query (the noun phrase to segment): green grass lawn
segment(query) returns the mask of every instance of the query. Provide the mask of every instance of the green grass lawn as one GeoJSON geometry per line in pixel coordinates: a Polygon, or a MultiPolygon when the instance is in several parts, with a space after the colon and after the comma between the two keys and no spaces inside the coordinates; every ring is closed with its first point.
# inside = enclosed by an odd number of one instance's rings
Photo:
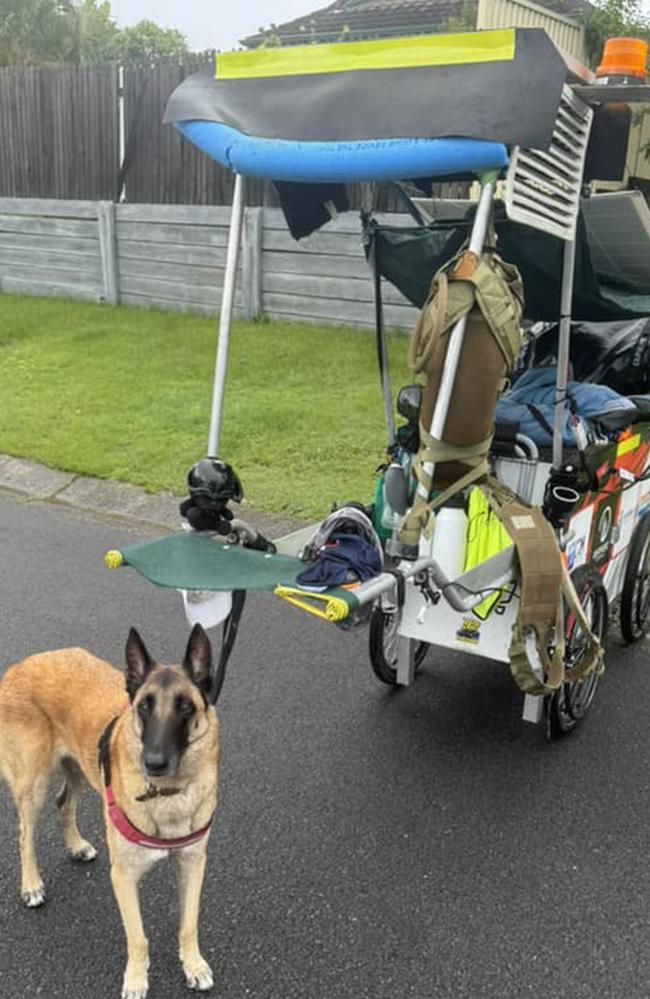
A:
{"type": "MultiPolygon", "coordinates": [[[[205,453],[213,375],[217,321],[208,318],[46,299],[0,296],[0,452],[31,459],[72,472],[136,483],[151,491],[170,490],[182,496],[188,467],[205,453]]],[[[232,332],[221,455],[238,469],[251,509],[317,518],[329,511],[332,500],[371,499],[374,473],[384,454],[384,423],[373,333],[304,325],[236,323],[232,332]]],[[[406,338],[396,335],[389,344],[394,388],[411,380],[406,369],[406,338]]]]}

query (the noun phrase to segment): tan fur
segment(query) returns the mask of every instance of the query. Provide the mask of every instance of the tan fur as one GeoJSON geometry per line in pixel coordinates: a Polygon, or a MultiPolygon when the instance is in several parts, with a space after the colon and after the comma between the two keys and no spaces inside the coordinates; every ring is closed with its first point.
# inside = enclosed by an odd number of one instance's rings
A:
{"type": "MultiPolygon", "coordinates": [[[[173,667],[173,685],[157,691],[164,711],[164,698],[180,693],[192,701],[197,711],[191,723],[189,742],[175,775],[152,781],[158,787],[173,786],[180,793],[139,802],[135,800],[152,782],[141,770],[140,723],[136,707],[156,682],[162,667],[152,669],[129,707],[122,673],[82,649],[66,649],[33,656],[9,668],[0,683],[0,775],[8,782],[18,810],[22,897],[28,906],[41,905],[45,896],[34,848],[34,830],[53,771],[60,765],[65,779],[57,801],[66,848],[78,860],[93,860],[96,850],[79,834],[76,823],[76,803],[85,778],[100,795],[104,790],[97,757],[98,740],[111,719],[119,714],[111,739],[111,782],[117,804],[140,831],[162,838],[177,838],[205,826],[215,809],[217,796],[218,724],[213,706],[206,708],[198,690],[181,667],[173,667]]],[[[207,990],[212,984],[212,973],[199,952],[197,923],[208,836],[193,845],[174,851],[154,850],[129,843],[106,821],[111,878],[127,936],[128,956],[122,993],[123,999],[144,999],[147,992],[148,944],[142,926],[138,897],[138,881],[157,860],[171,854],[176,866],[180,904],[179,954],[189,987],[207,990]]]]}

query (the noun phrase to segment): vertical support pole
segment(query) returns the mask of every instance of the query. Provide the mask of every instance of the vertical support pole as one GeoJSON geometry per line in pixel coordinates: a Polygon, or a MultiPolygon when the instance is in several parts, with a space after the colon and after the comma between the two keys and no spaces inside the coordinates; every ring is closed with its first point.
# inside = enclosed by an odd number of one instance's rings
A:
{"type": "Polygon", "coordinates": [[[411,639],[400,635],[398,638],[397,655],[397,684],[403,686],[410,686],[413,682],[415,671],[415,661],[414,656],[415,648],[415,642],[411,639]]]}
{"type": "Polygon", "coordinates": [[[226,372],[227,368],[230,331],[232,319],[239,252],[243,223],[245,182],[242,175],[236,174],[227,252],[226,264],[222,296],[213,390],[213,395],[207,452],[208,456],[217,456],[220,442],[226,372]]]}
{"type": "Polygon", "coordinates": [[[245,319],[251,321],[259,318],[262,314],[262,268],[263,236],[263,207],[247,207],[244,211],[244,220],[242,254],[242,275],[243,309],[245,319]]]}
{"type": "MultiPolygon", "coordinates": [[[[120,65],[118,69],[118,120],[119,142],[119,176],[122,177],[123,173],[126,154],[126,119],[125,96],[125,83],[124,66],[120,65]]],[[[126,201],[126,184],[123,180],[120,189],[118,192],[118,201],[121,203],[126,201]]]]}
{"type": "Polygon", "coordinates": [[[112,305],[119,304],[120,297],[115,215],[115,202],[101,201],[98,207],[98,226],[103,286],[103,298],[106,303],[112,305]]]}
{"type": "MultiPolygon", "coordinates": [[[[457,371],[467,323],[467,316],[463,316],[456,324],[450,335],[440,385],[431,423],[430,433],[432,437],[439,441],[443,439],[445,426],[457,371]]],[[[497,176],[490,174],[482,183],[481,194],[474,221],[468,251],[478,256],[482,254],[491,212],[493,194],[497,176]]],[[[435,465],[431,462],[425,462],[422,467],[428,482],[432,479],[435,465]]],[[[428,500],[429,488],[420,481],[417,490],[419,495],[428,500]]]]}
{"type": "Polygon", "coordinates": [[[377,352],[384,408],[387,444],[388,451],[395,442],[395,428],[392,395],[384,319],[381,285],[381,275],[377,258],[376,240],[373,240],[371,254],[371,263],[373,274],[377,352]]]}
{"type": "Polygon", "coordinates": [[[565,406],[569,372],[570,350],[570,329],[573,294],[576,244],[574,240],[565,242],[564,246],[558,350],[554,412],[553,443],[553,467],[559,469],[563,462],[563,439],[565,419],[565,406]]]}

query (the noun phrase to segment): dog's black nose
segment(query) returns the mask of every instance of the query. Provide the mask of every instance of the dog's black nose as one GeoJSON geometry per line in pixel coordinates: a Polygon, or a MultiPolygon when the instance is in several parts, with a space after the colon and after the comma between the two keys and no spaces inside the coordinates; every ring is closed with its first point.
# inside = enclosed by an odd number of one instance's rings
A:
{"type": "Polygon", "coordinates": [[[163,752],[150,750],[145,753],[143,759],[144,765],[147,772],[150,776],[161,776],[165,774],[169,767],[169,761],[163,752]]]}

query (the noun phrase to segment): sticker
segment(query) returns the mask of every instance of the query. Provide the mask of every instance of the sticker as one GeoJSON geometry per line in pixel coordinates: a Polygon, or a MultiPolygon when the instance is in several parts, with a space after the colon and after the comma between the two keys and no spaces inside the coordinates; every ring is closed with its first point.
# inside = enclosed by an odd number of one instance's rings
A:
{"type": "Polygon", "coordinates": [[[456,640],[469,644],[478,644],[480,637],[480,630],[481,622],[473,619],[463,619],[462,628],[456,634],[456,640]]]}
{"type": "Polygon", "coordinates": [[[634,450],[639,446],[641,438],[640,439],[640,434],[636,434],[620,442],[617,447],[616,456],[618,458],[634,450]]]}
{"type": "Polygon", "coordinates": [[[535,524],[533,518],[529,515],[525,515],[521,516],[512,516],[512,525],[517,530],[535,529],[535,524]]]}
{"type": "Polygon", "coordinates": [[[568,545],[566,550],[567,564],[567,569],[571,572],[577,567],[584,564],[586,560],[585,555],[585,539],[580,537],[571,541],[568,545]]]}
{"type": "Polygon", "coordinates": [[[619,498],[619,494],[614,494],[598,504],[592,532],[590,561],[596,567],[606,562],[609,556],[609,548],[612,541],[612,533],[616,508],[619,498]]]}

